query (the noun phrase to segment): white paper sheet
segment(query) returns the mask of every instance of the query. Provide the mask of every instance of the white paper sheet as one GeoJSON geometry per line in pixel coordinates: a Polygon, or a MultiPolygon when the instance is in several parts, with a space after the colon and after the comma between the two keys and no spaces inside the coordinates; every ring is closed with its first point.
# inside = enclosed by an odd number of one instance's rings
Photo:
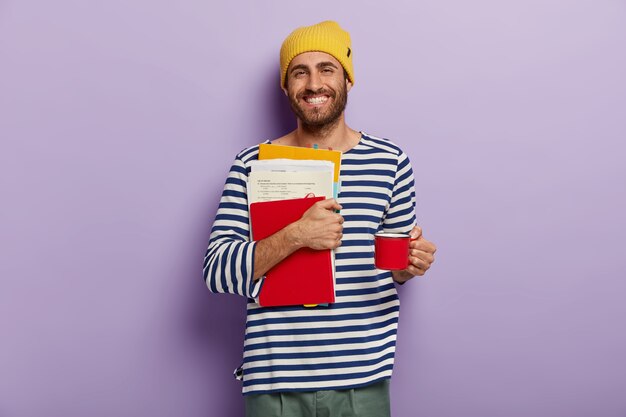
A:
{"type": "Polygon", "coordinates": [[[322,196],[326,198],[332,198],[333,194],[333,171],[289,172],[265,171],[251,171],[249,178],[249,203],[289,199],[302,198],[309,196],[322,196]]]}

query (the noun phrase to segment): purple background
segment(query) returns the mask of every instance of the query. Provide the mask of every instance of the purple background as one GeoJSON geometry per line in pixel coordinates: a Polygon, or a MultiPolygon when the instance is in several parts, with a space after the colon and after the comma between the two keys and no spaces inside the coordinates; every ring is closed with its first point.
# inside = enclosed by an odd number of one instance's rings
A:
{"type": "Polygon", "coordinates": [[[0,180],[1,187],[0,342],[0,417],[242,416],[240,386],[230,375],[241,359],[245,301],[234,296],[210,294],[201,279],[201,264],[223,182],[235,154],[245,147],[283,134],[296,126],[278,86],[278,49],[293,28],[332,18],[352,33],[356,83],[350,94],[347,117],[351,127],[394,139],[410,156],[417,175],[418,217],[427,237],[439,245],[437,262],[427,275],[400,288],[403,305],[392,393],[394,416],[461,417],[626,417],[626,302],[625,188],[626,120],[626,3],[616,0],[477,0],[438,0],[382,2],[162,1],[135,0],[81,1],[77,0],[0,2],[0,180]]]}

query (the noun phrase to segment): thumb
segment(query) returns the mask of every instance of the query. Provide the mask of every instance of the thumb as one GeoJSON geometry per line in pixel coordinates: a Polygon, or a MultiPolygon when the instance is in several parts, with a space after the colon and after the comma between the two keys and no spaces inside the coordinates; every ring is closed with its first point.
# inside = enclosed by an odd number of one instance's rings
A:
{"type": "Polygon", "coordinates": [[[338,204],[336,200],[334,198],[330,198],[317,203],[319,204],[321,208],[329,210],[341,210],[342,206],[338,204]]]}
{"type": "Polygon", "coordinates": [[[417,226],[414,226],[410,233],[411,239],[413,239],[413,240],[417,239],[422,235],[422,231],[421,227],[417,226]]]}

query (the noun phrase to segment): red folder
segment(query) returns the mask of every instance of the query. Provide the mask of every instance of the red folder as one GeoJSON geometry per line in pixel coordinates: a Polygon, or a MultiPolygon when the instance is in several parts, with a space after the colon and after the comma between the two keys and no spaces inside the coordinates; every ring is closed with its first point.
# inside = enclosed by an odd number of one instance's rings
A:
{"type": "MultiPolygon", "coordinates": [[[[259,303],[262,307],[331,303],[335,301],[332,254],[330,249],[322,250],[316,250],[309,248],[301,248],[286,258],[267,272],[259,297],[259,303]]],[[[321,197],[311,197],[307,198],[251,203],[250,208],[250,215],[253,239],[258,241],[272,235],[286,226],[300,219],[306,210],[316,202],[325,199],[321,197]]]]}

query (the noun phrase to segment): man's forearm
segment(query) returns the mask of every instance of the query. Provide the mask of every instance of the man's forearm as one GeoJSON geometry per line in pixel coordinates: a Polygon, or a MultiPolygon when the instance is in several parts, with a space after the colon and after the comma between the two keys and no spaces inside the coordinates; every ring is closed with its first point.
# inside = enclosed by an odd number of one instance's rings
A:
{"type": "Polygon", "coordinates": [[[335,249],[341,244],[343,217],[333,211],[343,208],[332,198],[316,202],[305,212],[300,220],[290,224],[276,233],[258,242],[255,249],[253,279],[257,280],[278,263],[297,250],[303,247],[308,247],[316,250],[335,249]]]}
{"type": "Polygon", "coordinates": [[[301,247],[303,246],[298,240],[295,231],[295,224],[291,224],[276,233],[266,238],[259,241],[256,246],[254,258],[254,266],[253,277],[255,281],[261,277],[274,266],[301,247]]]}

